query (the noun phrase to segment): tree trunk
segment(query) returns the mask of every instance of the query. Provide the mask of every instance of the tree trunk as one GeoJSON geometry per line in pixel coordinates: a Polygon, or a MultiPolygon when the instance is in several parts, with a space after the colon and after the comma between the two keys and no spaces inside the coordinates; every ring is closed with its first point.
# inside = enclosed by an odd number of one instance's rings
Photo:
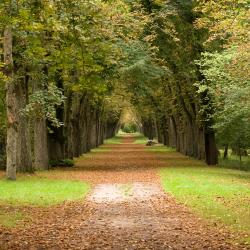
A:
{"type": "Polygon", "coordinates": [[[16,87],[15,83],[13,79],[13,69],[12,46],[12,33],[11,26],[7,26],[4,31],[3,47],[4,51],[4,58],[5,68],[4,70],[6,75],[9,79],[6,88],[6,96],[7,118],[7,139],[6,152],[7,158],[6,175],[7,179],[16,180],[17,156],[18,144],[17,140],[18,136],[18,112],[16,96],[16,87]]]}
{"type": "Polygon", "coordinates": [[[20,113],[21,110],[25,108],[28,102],[28,80],[24,79],[24,81],[20,82],[17,83],[16,90],[17,88],[16,94],[16,98],[18,106],[18,141],[17,162],[17,171],[20,172],[28,172],[32,173],[33,171],[32,164],[31,147],[29,119],[28,117],[20,113]]]}
{"type": "Polygon", "coordinates": [[[224,149],[224,153],[223,158],[226,159],[228,158],[228,144],[226,144],[224,149]]]}
{"type": "Polygon", "coordinates": [[[218,158],[217,149],[215,141],[215,136],[214,132],[207,132],[209,133],[205,133],[205,145],[206,163],[209,165],[216,165],[218,162],[218,158]]]}
{"type": "MultiPolygon", "coordinates": [[[[48,145],[48,144],[47,123],[45,117],[37,117],[34,121],[34,168],[38,170],[48,170],[49,166],[48,145]]],[[[34,92],[37,91],[42,90],[44,87],[39,82],[35,82],[34,85],[34,92]]],[[[47,72],[45,69],[45,73],[47,72]]]]}
{"type": "Polygon", "coordinates": [[[48,147],[48,142],[47,131],[47,127],[46,120],[43,118],[38,118],[35,120],[34,129],[34,165],[35,169],[40,170],[48,170],[49,166],[48,147]]]}
{"type": "MultiPolygon", "coordinates": [[[[64,133],[64,129],[62,126],[58,127],[55,127],[51,126],[53,133],[52,133],[48,135],[48,139],[49,159],[52,160],[56,160],[56,161],[64,159],[65,146],[64,133]]],[[[62,104],[59,106],[57,106],[56,111],[56,117],[60,122],[64,122],[64,116],[65,114],[64,109],[64,105],[62,104]]],[[[63,82],[60,71],[56,71],[54,78],[58,88],[63,89],[63,82]]],[[[46,65],[44,68],[44,73],[47,77],[48,73],[48,69],[46,65]]]]}

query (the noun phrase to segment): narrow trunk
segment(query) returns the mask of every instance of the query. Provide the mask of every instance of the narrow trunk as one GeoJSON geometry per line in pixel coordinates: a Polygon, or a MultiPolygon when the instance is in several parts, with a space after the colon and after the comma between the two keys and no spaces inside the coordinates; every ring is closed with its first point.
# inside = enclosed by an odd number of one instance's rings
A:
{"type": "Polygon", "coordinates": [[[224,149],[224,153],[223,158],[226,159],[228,158],[228,144],[226,144],[224,149]]]}
{"type": "Polygon", "coordinates": [[[3,44],[4,53],[5,73],[9,80],[6,87],[6,96],[7,118],[7,138],[6,153],[7,157],[6,176],[9,179],[14,180],[16,179],[17,157],[17,153],[18,147],[17,143],[18,133],[18,120],[17,116],[18,108],[17,110],[16,92],[16,88],[15,84],[13,80],[13,69],[12,46],[12,33],[11,26],[7,26],[4,31],[4,35],[3,44]]]}

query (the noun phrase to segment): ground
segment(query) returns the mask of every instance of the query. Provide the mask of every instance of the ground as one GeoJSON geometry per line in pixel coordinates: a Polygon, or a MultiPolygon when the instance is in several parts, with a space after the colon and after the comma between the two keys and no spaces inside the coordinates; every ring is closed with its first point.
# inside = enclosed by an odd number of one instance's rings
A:
{"type": "MultiPolygon", "coordinates": [[[[75,168],[60,170],[54,170],[49,172],[41,172],[36,175],[40,177],[47,177],[53,179],[70,179],[88,182],[91,186],[91,190],[85,198],[69,201],[51,206],[42,207],[26,205],[18,206],[1,205],[1,209],[25,214],[24,218],[14,227],[6,227],[0,226],[0,249],[112,249],[116,250],[123,249],[153,249],[157,250],[166,249],[249,249],[247,245],[239,243],[241,236],[219,223],[211,223],[206,220],[177,200],[169,193],[164,191],[161,184],[164,173],[160,175],[160,169],[169,165],[175,166],[177,159],[175,154],[161,153],[157,154],[142,144],[134,144],[135,138],[131,137],[123,137],[122,143],[108,144],[92,153],[77,159],[75,168]]],[[[178,162],[184,166],[190,163],[194,168],[198,161],[187,160],[185,156],[178,155],[178,162]]]]}

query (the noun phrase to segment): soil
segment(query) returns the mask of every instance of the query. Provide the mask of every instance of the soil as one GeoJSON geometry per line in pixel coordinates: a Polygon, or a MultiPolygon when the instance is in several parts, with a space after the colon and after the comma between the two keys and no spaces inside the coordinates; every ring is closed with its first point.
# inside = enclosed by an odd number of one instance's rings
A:
{"type": "Polygon", "coordinates": [[[15,208],[29,215],[24,223],[10,229],[0,227],[0,249],[96,249],[102,250],[107,249],[121,250],[146,249],[158,250],[169,249],[230,249],[234,250],[241,249],[250,249],[246,246],[237,243],[238,237],[220,225],[208,223],[193,213],[186,207],[178,202],[169,194],[162,190],[158,173],[158,168],[166,166],[168,160],[174,162],[175,155],[156,154],[145,150],[145,145],[133,144],[134,138],[130,137],[125,137],[122,144],[109,145],[103,146],[111,150],[104,152],[90,154],[77,160],[76,167],[70,170],[58,170],[49,172],[49,178],[61,178],[85,180],[92,184],[92,190],[84,200],[73,202],[66,202],[60,205],[46,208],[30,207],[23,207],[15,208]]]}

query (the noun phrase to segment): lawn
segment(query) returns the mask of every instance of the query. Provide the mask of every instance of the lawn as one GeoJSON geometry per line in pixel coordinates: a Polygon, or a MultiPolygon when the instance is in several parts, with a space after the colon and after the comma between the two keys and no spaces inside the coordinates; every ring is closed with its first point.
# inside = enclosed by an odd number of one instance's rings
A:
{"type": "Polygon", "coordinates": [[[148,140],[148,138],[147,138],[143,135],[138,133],[137,135],[136,133],[134,144],[145,144],[145,146],[148,140]]]}
{"type": "Polygon", "coordinates": [[[192,208],[195,212],[204,217],[214,221],[220,221],[238,231],[250,233],[250,173],[242,171],[236,170],[213,167],[169,167],[160,170],[162,184],[165,191],[170,193],[175,196],[177,200],[192,208]]]}
{"type": "Polygon", "coordinates": [[[54,205],[61,203],[65,201],[69,201],[83,199],[89,190],[89,185],[83,182],[77,181],[56,180],[48,179],[43,177],[31,176],[19,176],[17,181],[9,181],[3,178],[4,177],[0,178],[0,226],[10,227],[14,227],[18,222],[22,220],[25,216],[22,212],[15,211],[15,207],[27,205],[32,206],[38,206],[42,207],[54,205]]]}
{"type": "Polygon", "coordinates": [[[60,180],[56,180],[48,179],[43,177],[29,176],[20,177],[15,181],[9,181],[4,179],[0,179],[0,204],[21,205],[49,206],[61,203],[67,200],[69,201],[83,198],[87,193],[89,189],[89,185],[83,182],[78,181],[60,180]]]}
{"type": "Polygon", "coordinates": [[[122,136],[121,135],[117,135],[109,139],[106,139],[104,142],[104,144],[120,144],[122,141],[122,136]]]}

